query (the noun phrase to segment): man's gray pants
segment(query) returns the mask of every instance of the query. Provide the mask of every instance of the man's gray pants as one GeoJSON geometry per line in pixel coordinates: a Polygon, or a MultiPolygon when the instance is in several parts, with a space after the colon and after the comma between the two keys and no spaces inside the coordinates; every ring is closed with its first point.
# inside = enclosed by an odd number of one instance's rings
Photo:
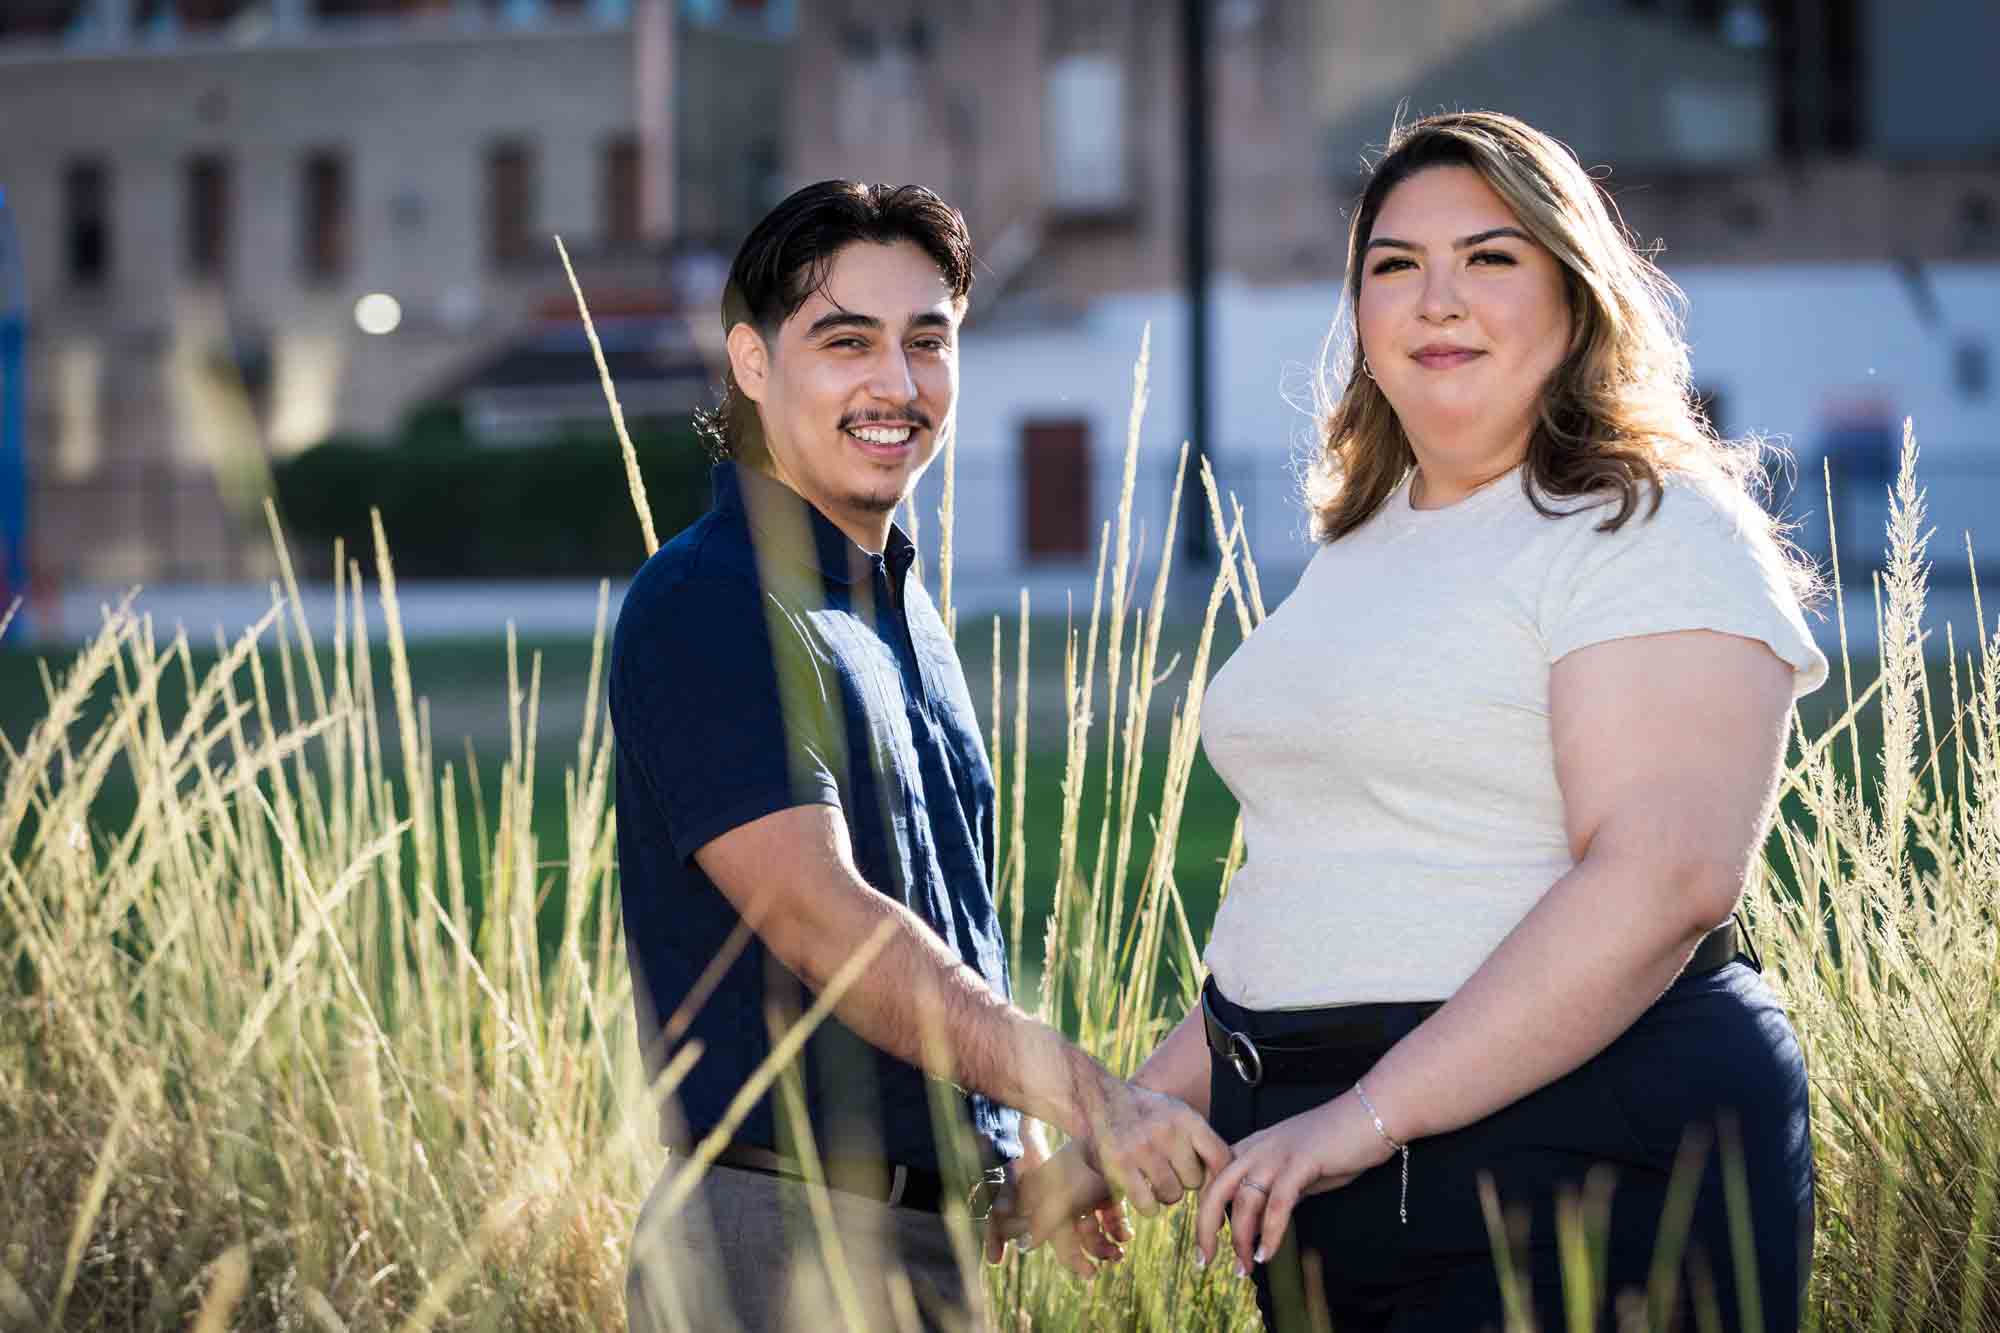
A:
{"type": "Polygon", "coordinates": [[[642,1208],[632,1244],[627,1286],[629,1333],[818,1333],[850,1327],[894,1333],[957,1333],[988,1328],[977,1251],[956,1252],[945,1217],[882,1203],[838,1190],[815,1190],[801,1182],[732,1168],[712,1167],[699,1180],[685,1204],[669,1217],[661,1204],[684,1166],[672,1160],[642,1208]],[[829,1231],[838,1253],[839,1280],[824,1240],[829,1231]],[[814,1194],[830,1227],[815,1218],[814,1194]]]}

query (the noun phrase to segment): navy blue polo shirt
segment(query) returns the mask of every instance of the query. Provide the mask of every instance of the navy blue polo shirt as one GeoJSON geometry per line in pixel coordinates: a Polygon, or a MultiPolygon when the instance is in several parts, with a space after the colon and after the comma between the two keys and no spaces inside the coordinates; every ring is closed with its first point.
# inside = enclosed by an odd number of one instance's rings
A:
{"type": "MultiPolygon", "coordinates": [[[[907,576],[916,552],[898,528],[881,556],[865,552],[792,490],[763,474],[726,463],[714,470],[714,508],[660,549],[637,573],[617,618],[608,697],[617,744],[616,804],[623,908],[641,1040],[655,1074],[675,1052],[660,1034],[738,929],[741,918],[693,858],[715,837],[779,810],[816,802],[836,807],[848,829],[858,870],[874,889],[906,905],[1002,997],[1010,993],[1004,947],[991,887],[994,782],[955,649],[921,583],[907,576]]],[[[814,1136],[822,1155],[862,1155],[939,1170],[933,1104],[959,1109],[983,1154],[1007,1159],[1019,1155],[1017,1112],[936,1082],[917,1069],[870,1046],[833,1017],[808,1042],[799,1065],[814,1136]]],[[[705,1047],[662,1126],[666,1140],[700,1140],[772,1048],[770,1006],[795,1016],[812,1002],[801,983],[750,934],[680,1038],[705,1047]]],[[[763,1099],[733,1136],[738,1142],[785,1150],[794,1136],[781,1132],[775,1094],[763,1099]]]]}

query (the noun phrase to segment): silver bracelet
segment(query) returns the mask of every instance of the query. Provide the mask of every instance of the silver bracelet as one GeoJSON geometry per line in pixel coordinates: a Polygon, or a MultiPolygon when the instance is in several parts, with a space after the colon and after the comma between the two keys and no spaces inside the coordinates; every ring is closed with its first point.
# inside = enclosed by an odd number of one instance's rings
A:
{"type": "Polygon", "coordinates": [[[1381,1118],[1359,1082],[1353,1084],[1353,1091],[1371,1119],[1376,1133],[1402,1158],[1401,1173],[1401,1196],[1399,1211],[1401,1223],[1407,1225],[1407,1202],[1409,1179],[1409,1149],[1407,1144],[1399,1142],[1388,1133],[1381,1118]]]}

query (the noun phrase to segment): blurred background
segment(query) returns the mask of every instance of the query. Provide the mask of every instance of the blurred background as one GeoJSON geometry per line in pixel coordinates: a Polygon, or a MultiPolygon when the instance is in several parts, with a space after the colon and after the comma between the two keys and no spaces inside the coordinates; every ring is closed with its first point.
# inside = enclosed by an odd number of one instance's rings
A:
{"type": "MultiPolygon", "coordinates": [[[[127,586],[198,635],[255,618],[275,567],[261,505],[275,496],[309,577],[329,576],[333,538],[366,543],[368,507],[383,509],[413,635],[588,632],[600,575],[620,583],[644,556],[600,389],[551,236],[568,244],[637,436],[663,538],[706,506],[707,461],[687,422],[716,383],[718,287],[741,234],[793,186],[834,175],[931,185],[966,211],[983,261],[962,353],[956,599],[970,613],[1011,607],[1026,584],[1044,611],[1087,600],[1099,527],[1116,505],[1134,356],[1150,322],[1153,384],[1137,510],[1158,533],[1178,442],[1188,438],[1243,501],[1269,600],[1283,594],[1309,554],[1293,468],[1310,439],[1310,376],[1339,305],[1346,217],[1364,151],[1384,141],[1397,109],[1500,108],[1569,142],[1684,290],[1701,394],[1724,432],[1767,432],[1794,450],[1802,541],[1826,552],[1828,459],[1846,577],[1865,588],[1905,416],[1916,418],[1946,598],[1968,585],[1962,532],[1999,568],[2000,427],[2000,95],[2000,6],[1988,0],[328,0],[0,0],[0,606],[24,598],[12,644],[74,641],[127,586]]],[[[916,506],[921,539],[935,542],[938,476],[916,506]]],[[[1204,525],[1183,525],[1189,557],[1205,557],[1204,525]]]]}

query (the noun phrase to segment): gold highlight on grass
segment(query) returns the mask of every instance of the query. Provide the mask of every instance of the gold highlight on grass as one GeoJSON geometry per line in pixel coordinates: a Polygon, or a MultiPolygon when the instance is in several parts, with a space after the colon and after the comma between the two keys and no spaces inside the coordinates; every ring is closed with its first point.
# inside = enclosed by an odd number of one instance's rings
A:
{"type": "MultiPolygon", "coordinates": [[[[389,699],[377,699],[365,570],[337,551],[332,645],[315,643],[282,538],[272,612],[197,673],[191,644],[116,606],[73,659],[46,673],[44,715],[25,736],[0,738],[0,1162],[0,1325],[86,1329],[602,1329],[622,1326],[626,1251],[639,1204],[663,1167],[655,1114],[701,1054],[695,1043],[651,1081],[640,1058],[619,916],[611,736],[599,703],[607,595],[603,590],[578,748],[562,757],[561,838],[543,847],[536,833],[541,665],[510,641],[494,668],[508,741],[498,777],[439,759],[396,605],[391,533],[376,527],[373,578],[386,632],[389,699]],[[106,816],[113,787],[126,791],[131,815],[106,816]]],[[[1924,630],[1925,535],[1913,437],[1898,478],[1880,610],[1884,656],[1875,682],[1845,682],[1847,708],[1825,728],[1796,727],[1779,822],[1745,899],[1770,981],[1794,1017],[1810,1067],[1821,1186],[1811,1326],[2000,1333],[1994,1253],[2000,1167],[2000,634],[1981,619],[1975,652],[1924,630]]],[[[1220,896],[1244,854],[1239,823],[1226,863],[1189,880],[1174,859],[1220,616],[1250,630],[1266,613],[1240,507],[1201,473],[1217,552],[1193,652],[1161,662],[1177,502],[1153,547],[1132,508],[1148,369],[1141,349],[1118,513],[1103,531],[1089,616],[1063,633],[1062,811],[1053,885],[1028,881],[1028,604],[1010,646],[995,619],[989,729],[1002,794],[995,880],[1020,964],[1041,977],[1019,997],[1118,1070],[1129,1070],[1186,1008],[1200,973],[1185,901],[1220,896]],[[1158,714],[1168,737],[1159,799],[1141,800],[1149,727],[1158,714]],[[1054,906],[1043,922],[1024,919],[1030,889],[1054,906]],[[1144,603],[1136,568],[1158,552],[1144,603]]],[[[1253,1330],[1257,1318],[1243,1283],[1190,1265],[1191,1208],[1140,1221],[1123,1265],[1081,1285],[1046,1254],[1012,1255],[987,1277],[1000,1324],[1011,1329],[1253,1330]]],[[[1606,1292],[1580,1271],[1543,1328],[1608,1307],[1633,1329],[1661,1321],[1674,1294],[1606,1292]]],[[[866,952],[787,1034],[747,1099],[771,1088],[866,952]]],[[[1563,1209],[1571,1265],[1594,1264],[1602,1201],[1590,1195],[1563,1209]]],[[[1713,1317],[1713,1291],[1680,1299],[1684,1321],[1713,1317]]],[[[1496,1246],[1505,1254],[1504,1200],[1495,1199],[1496,1246]]]]}

